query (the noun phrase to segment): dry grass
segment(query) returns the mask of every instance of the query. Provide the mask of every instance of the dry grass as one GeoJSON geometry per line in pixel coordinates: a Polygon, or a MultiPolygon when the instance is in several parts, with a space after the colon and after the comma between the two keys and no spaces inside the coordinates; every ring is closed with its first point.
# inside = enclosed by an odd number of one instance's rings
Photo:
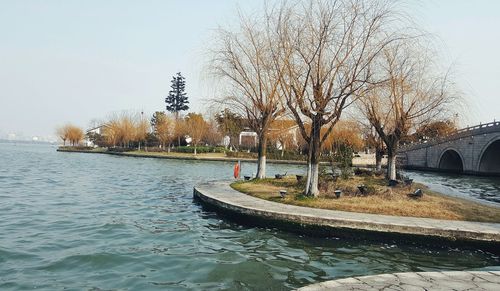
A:
{"type": "Polygon", "coordinates": [[[433,192],[423,185],[415,184],[410,188],[406,186],[388,187],[385,179],[377,177],[356,177],[345,180],[341,179],[337,182],[329,181],[321,181],[320,186],[321,195],[317,198],[310,198],[302,195],[303,187],[294,177],[287,177],[281,180],[271,179],[266,179],[258,181],[240,182],[233,183],[232,187],[237,190],[259,198],[283,203],[309,207],[355,212],[403,216],[420,217],[453,220],[458,220],[488,222],[500,222],[500,208],[488,206],[462,199],[448,196],[433,192]],[[424,196],[417,199],[411,198],[406,195],[417,188],[424,189],[424,196]],[[367,195],[361,195],[356,187],[360,184],[366,184],[373,192],[367,195]],[[287,189],[287,197],[282,199],[279,194],[279,189],[287,189]],[[342,190],[342,195],[338,200],[332,192],[336,189],[342,190]]]}

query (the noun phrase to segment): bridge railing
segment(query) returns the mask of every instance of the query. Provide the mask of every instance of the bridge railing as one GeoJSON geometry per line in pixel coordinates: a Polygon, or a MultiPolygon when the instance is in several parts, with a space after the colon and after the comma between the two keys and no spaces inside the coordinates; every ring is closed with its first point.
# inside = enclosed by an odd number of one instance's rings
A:
{"type": "Polygon", "coordinates": [[[491,127],[498,126],[500,126],[500,121],[489,122],[491,123],[481,124],[481,123],[478,125],[469,127],[461,129],[458,130],[451,134],[451,135],[463,132],[468,132],[474,130],[491,127]]]}
{"type": "Polygon", "coordinates": [[[418,147],[429,146],[427,145],[442,143],[447,141],[465,137],[473,135],[474,133],[489,129],[493,127],[500,127],[500,121],[494,121],[492,122],[483,124],[481,123],[478,125],[472,126],[457,130],[453,132],[446,136],[433,138],[434,139],[429,139],[424,141],[406,144],[400,146],[400,150],[406,150],[414,147],[418,147]]]}

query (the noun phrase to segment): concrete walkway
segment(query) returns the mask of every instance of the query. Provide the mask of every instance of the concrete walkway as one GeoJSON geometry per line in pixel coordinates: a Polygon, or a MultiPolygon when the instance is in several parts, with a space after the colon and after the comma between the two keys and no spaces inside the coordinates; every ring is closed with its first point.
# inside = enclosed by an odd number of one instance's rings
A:
{"type": "Polygon", "coordinates": [[[500,272],[473,272],[432,272],[410,273],[402,273],[388,274],[358,277],[329,281],[311,285],[298,289],[300,291],[340,290],[435,290],[489,290],[494,291],[500,290],[500,272]]]}
{"type": "Polygon", "coordinates": [[[311,226],[320,227],[332,232],[336,229],[351,230],[355,232],[364,231],[381,234],[404,235],[415,235],[457,241],[489,243],[500,248],[500,223],[485,223],[431,219],[425,218],[405,217],[358,213],[311,208],[290,205],[264,200],[247,195],[230,188],[230,182],[219,182],[202,183],[194,188],[194,196],[205,203],[233,213],[284,222],[289,222],[311,226]]]}

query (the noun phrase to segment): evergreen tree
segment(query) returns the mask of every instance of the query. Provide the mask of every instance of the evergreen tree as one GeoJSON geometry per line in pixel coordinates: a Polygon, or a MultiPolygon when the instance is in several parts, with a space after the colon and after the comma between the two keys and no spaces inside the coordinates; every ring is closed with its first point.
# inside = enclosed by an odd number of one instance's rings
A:
{"type": "Polygon", "coordinates": [[[176,119],[178,119],[179,111],[184,111],[189,109],[188,105],[189,103],[188,98],[185,92],[185,79],[180,72],[175,76],[174,76],[171,82],[172,83],[171,88],[168,95],[165,99],[166,105],[167,103],[166,109],[170,112],[175,113],[176,119]]]}

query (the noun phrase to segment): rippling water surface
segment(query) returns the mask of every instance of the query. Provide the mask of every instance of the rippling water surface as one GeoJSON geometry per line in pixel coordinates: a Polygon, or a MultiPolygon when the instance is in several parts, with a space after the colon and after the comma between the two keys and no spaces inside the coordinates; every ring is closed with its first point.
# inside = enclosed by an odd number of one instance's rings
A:
{"type": "MultiPolygon", "coordinates": [[[[350,276],[392,272],[471,269],[480,270],[500,270],[500,259],[492,254],[486,252],[444,248],[438,249],[392,243],[378,243],[331,238],[323,239],[305,237],[272,229],[247,227],[222,219],[214,213],[203,210],[192,198],[192,189],[195,184],[205,181],[230,177],[232,170],[232,163],[165,160],[119,157],[104,155],[55,152],[55,147],[43,145],[0,144],[0,290],[55,289],[91,290],[112,289],[128,290],[223,289],[290,289],[321,281],[350,276]]],[[[269,175],[278,172],[300,172],[298,167],[269,165],[269,175]]],[[[244,165],[244,171],[252,172],[250,165],[244,165]]]]}
{"type": "Polygon", "coordinates": [[[484,177],[433,172],[413,171],[404,171],[412,178],[429,186],[431,189],[441,193],[466,198],[470,198],[484,202],[488,202],[493,205],[500,206],[500,177],[484,177]]]}

